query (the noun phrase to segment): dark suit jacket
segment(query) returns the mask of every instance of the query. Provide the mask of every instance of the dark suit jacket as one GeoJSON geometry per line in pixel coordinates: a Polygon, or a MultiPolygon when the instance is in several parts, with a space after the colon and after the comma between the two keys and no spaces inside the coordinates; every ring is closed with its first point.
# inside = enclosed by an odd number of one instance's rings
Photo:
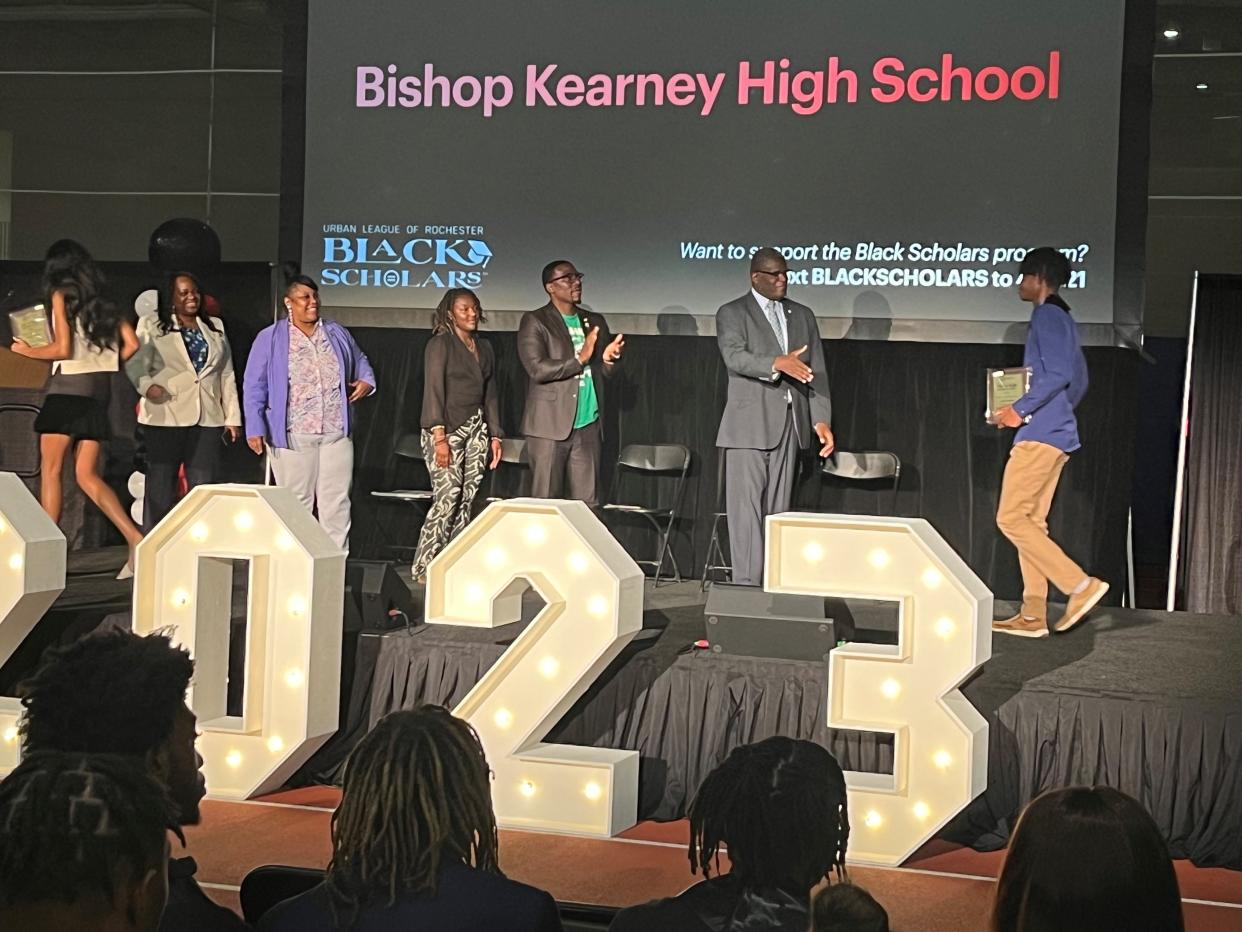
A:
{"type": "MultiPolygon", "coordinates": [[[[559,311],[550,303],[543,307],[524,314],[520,322],[517,340],[518,355],[530,379],[521,426],[522,435],[555,440],[566,440],[571,433],[576,415],[579,378],[584,366],[577,361],[569,331],[559,311]]],[[[579,315],[585,335],[598,325],[600,331],[590,363],[592,376],[602,418],[604,408],[604,377],[611,376],[616,364],[605,364],[601,355],[612,338],[603,315],[580,308],[579,315]]]]}
{"type": "MultiPolygon", "coordinates": [[[[562,926],[555,901],[548,893],[527,885],[457,863],[443,865],[439,873],[435,896],[401,894],[391,908],[382,904],[365,908],[350,929],[354,932],[405,932],[424,929],[447,932],[561,932],[562,926]]],[[[262,932],[337,932],[328,896],[323,884],[274,907],[259,920],[258,929],[262,932]]]]}
{"type": "Polygon", "coordinates": [[[821,339],[813,313],[809,308],[786,298],[780,303],[784,306],[789,349],[808,346],[808,353],[801,357],[814,372],[811,384],[799,383],[781,374],[772,380],[772,362],[783,351],[770,322],[750,291],[744,295],[722,306],[716,316],[717,341],[728,372],[728,394],[717,437],[717,446],[723,448],[774,449],[780,441],[785,423],[786,389],[792,393],[794,416],[803,450],[809,449],[814,438],[813,425],[821,421],[831,427],[831,404],[821,339]]]}

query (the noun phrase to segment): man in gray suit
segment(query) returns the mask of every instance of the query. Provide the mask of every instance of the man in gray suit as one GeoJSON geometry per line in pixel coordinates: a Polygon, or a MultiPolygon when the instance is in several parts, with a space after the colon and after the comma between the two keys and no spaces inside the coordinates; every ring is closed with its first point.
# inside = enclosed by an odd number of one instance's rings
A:
{"type": "Polygon", "coordinates": [[[530,379],[521,428],[526,440],[532,478],[531,496],[542,498],[570,498],[596,506],[605,377],[611,377],[624,348],[623,334],[611,339],[604,317],[580,307],[583,275],[568,260],[555,260],[544,267],[541,280],[551,300],[544,307],[525,313],[520,321],[517,342],[518,355],[530,379]]]}
{"type": "Polygon", "coordinates": [[[726,504],[734,583],[757,586],[762,583],[765,517],[789,510],[799,450],[809,450],[815,437],[821,458],[830,455],[835,446],[831,428],[831,405],[821,341],[815,318],[809,307],[787,300],[788,268],[784,257],[775,249],[764,247],[754,253],[750,266],[751,291],[719,308],[716,319],[717,341],[728,372],[728,395],[716,443],[725,452],[726,504]]]}

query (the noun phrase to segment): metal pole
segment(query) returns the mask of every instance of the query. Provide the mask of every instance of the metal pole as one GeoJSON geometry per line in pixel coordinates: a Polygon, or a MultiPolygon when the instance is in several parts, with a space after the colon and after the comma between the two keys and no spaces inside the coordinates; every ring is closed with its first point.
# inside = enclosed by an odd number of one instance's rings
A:
{"type": "Polygon", "coordinates": [[[1180,427],[1179,447],[1175,483],[1174,505],[1169,570],[1167,588],[1166,611],[1173,612],[1175,605],[1183,507],[1185,463],[1188,443],[1190,394],[1196,324],[1197,300],[1199,273],[1196,269],[1193,282],[1180,427]]]}

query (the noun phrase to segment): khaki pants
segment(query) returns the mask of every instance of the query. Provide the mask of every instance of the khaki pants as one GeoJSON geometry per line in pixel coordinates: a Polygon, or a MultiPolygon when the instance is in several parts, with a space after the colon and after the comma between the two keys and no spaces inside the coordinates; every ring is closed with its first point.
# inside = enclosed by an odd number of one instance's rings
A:
{"type": "Polygon", "coordinates": [[[997,526],[1018,550],[1024,587],[1022,614],[1046,618],[1048,581],[1068,595],[1087,575],[1048,535],[1047,518],[1062,470],[1069,457],[1066,453],[1048,444],[1026,441],[1014,445],[1005,469],[997,516],[997,526]]]}

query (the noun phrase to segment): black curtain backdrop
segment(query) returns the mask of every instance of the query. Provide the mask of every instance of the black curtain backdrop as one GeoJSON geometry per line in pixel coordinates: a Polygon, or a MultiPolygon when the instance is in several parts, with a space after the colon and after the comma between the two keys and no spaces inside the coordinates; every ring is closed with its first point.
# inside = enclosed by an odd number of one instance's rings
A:
{"type": "Polygon", "coordinates": [[[1201,275],[1199,279],[1190,392],[1190,424],[1185,472],[1186,513],[1183,559],[1187,611],[1237,615],[1242,614],[1242,421],[1237,408],[1242,395],[1242,276],[1201,275]]]}
{"type": "MultiPolygon", "coordinates": [[[[825,350],[834,406],[834,431],[841,450],[892,450],[903,464],[898,515],[927,518],[1001,599],[1021,596],[1017,554],[995,529],[994,516],[1012,432],[998,432],[983,421],[985,372],[989,367],[1021,365],[1021,346],[865,341],[826,341],[825,350]]],[[[695,336],[628,336],[625,360],[606,397],[603,489],[608,489],[619,447],[634,442],[677,442],[687,445],[695,455],[673,544],[684,575],[700,574],[717,500],[717,429],[727,378],[714,338],[695,336]]],[[[1125,589],[1125,536],[1132,481],[1138,356],[1127,350],[1094,346],[1086,350],[1092,385],[1078,414],[1084,445],[1065,469],[1050,519],[1050,534],[1092,573],[1110,581],[1114,602],[1125,589]]],[[[419,520],[409,508],[371,499],[370,490],[401,487],[427,479],[392,455],[399,434],[417,429],[422,397],[422,358],[429,331],[358,327],[353,333],[372,361],[380,383],[378,395],[359,404],[352,551],[355,556],[388,557],[390,545],[414,543],[419,520]]],[[[892,500],[884,488],[844,487],[826,479],[808,462],[795,492],[795,509],[868,514],[888,513],[892,500]]],[[[515,432],[521,415],[527,379],[516,356],[514,332],[485,334],[497,351],[503,427],[515,432]]],[[[615,522],[614,532],[633,554],[654,552],[654,534],[637,523],[615,522]]],[[[671,482],[645,488],[627,479],[621,496],[670,496],[671,482]]],[[[499,491],[512,493],[514,476],[505,476],[499,491]]]]}

